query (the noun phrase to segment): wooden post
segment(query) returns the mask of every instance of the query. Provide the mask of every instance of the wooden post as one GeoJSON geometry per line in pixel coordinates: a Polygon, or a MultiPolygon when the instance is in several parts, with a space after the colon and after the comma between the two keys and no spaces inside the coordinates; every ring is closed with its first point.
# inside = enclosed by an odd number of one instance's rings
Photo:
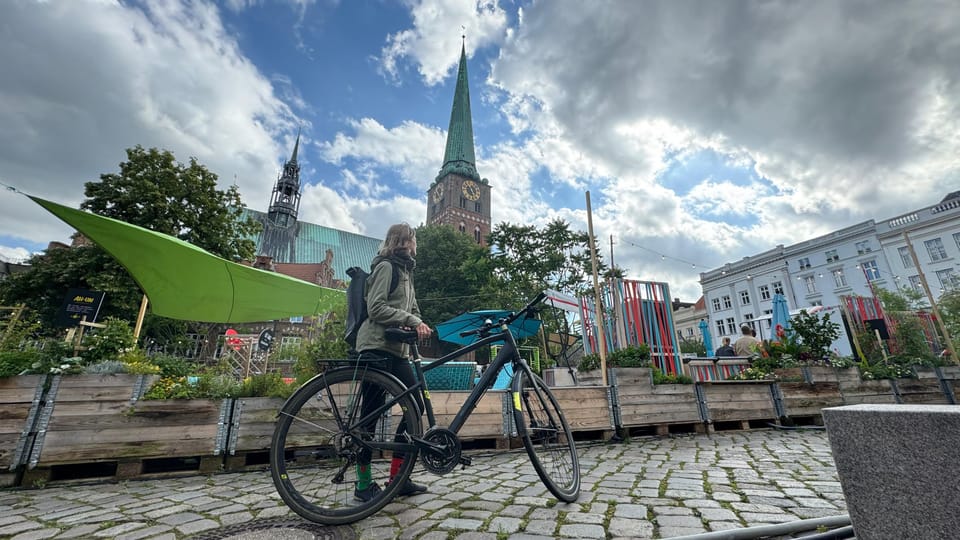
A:
{"type": "Polygon", "coordinates": [[[879,329],[875,329],[874,332],[885,363],[888,363],[888,358],[881,335],[879,329]]]}
{"type": "Polygon", "coordinates": [[[597,330],[598,348],[601,361],[601,366],[602,385],[607,386],[605,331],[603,327],[603,313],[597,268],[597,259],[592,222],[592,214],[590,198],[590,192],[586,191],[586,205],[588,225],[588,238],[590,245],[595,298],[595,306],[597,330]]]}
{"type": "Polygon", "coordinates": [[[78,356],[80,348],[82,341],[86,319],[85,314],[81,319],[80,324],[77,331],[74,335],[74,357],[78,356]]]}
{"type": "Polygon", "coordinates": [[[942,318],[937,305],[934,299],[914,249],[906,231],[904,231],[903,236],[913,262],[918,272],[919,278],[927,297],[934,315],[946,342],[947,348],[950,353],[953,363],[958,363],[960,360],[954,347],[951,336],[942,318]]]}
{"type": "Polygon", "coordinates": [[[146,310],[148,303],[148,297],[144,294],[142,298],[137,319],[136,322],[134,332],[134,345],[136,348],[139,338],[140,332],[141,332],[146,310]]]}

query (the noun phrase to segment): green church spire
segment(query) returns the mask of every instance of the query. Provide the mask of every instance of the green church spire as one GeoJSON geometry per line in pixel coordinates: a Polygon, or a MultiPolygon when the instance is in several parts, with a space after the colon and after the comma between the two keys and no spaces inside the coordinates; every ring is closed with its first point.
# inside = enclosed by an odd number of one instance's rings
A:
{"type": "Polygon", "coordinates": [[[465,177],[480,181],[480,177],[476,170],[475,163],[474,145],[471,113],[465,47],[464,43],[461,52],[457,80],[446,143],[443,165],[437,177],[438,180],[451,173],[455,173],[465,177]]]}

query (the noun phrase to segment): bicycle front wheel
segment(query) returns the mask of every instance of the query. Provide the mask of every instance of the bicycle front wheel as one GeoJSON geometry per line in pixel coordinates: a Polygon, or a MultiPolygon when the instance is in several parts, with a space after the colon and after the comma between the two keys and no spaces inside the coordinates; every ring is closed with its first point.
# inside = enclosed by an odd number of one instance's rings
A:
{"type": "Polygon", "coordinates": [[[405,435],[419,436],[421,427],[417,406],[410,394],[402,397],[396,405],[360,425],[358,421],[402,393],[403,387],[384,373],[359,366],[337,369],[317,376],[294,393],[281,408],[271,443],[270,456],[271,472],[276,489],[286,504],[304,519],[327,525],[340,525],[355,522],[377,512],[392,499],[414,468],[418,452],[415,447],[409,448],[391,483],[391,452],[377,449],[376,445],[406,439],[405,435]]]}
{"type": "Polygon", "coordinates": [[[564,502],[573,502],[578,499],[580,488],[580,472],[577,452],[572,433],[555,397],[539,376],[535,375],[529,376],[521,369],[517,374],[513,384],[513,412],[518,434],[521,438],[535,470],[549,491],[560,500],[564,502]]]}

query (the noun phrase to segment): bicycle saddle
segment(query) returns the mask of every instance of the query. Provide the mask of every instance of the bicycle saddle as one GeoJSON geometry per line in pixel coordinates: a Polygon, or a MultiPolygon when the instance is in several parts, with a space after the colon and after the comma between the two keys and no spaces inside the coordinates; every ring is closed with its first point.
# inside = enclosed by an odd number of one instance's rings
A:
{"type": "Polygon", "coordinates": [[[385,336],[388,341],[398,342],[410,344],[415,343],[418,339],[418,335],[416,330],[407,330],[400,328],[387,328],[385,331],[385,336]]]}

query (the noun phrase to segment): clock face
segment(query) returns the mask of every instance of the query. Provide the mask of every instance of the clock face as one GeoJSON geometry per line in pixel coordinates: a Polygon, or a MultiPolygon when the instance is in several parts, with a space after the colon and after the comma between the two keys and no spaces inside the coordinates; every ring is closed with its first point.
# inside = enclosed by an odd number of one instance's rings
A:
{"type": "Polygon", "coordinates": [[[440,201],[443,197],[443,184],[437,184],[433,193],[433,201],[436,202],[440,202],[440,201]]]}
{"type": "Polygon", "coordinates": [[[477,201],[480,197],[480,188],[474,181],[468,180],[462,183],[462,192],[464,196],[468,199],[472,201],[477,201]]]}

